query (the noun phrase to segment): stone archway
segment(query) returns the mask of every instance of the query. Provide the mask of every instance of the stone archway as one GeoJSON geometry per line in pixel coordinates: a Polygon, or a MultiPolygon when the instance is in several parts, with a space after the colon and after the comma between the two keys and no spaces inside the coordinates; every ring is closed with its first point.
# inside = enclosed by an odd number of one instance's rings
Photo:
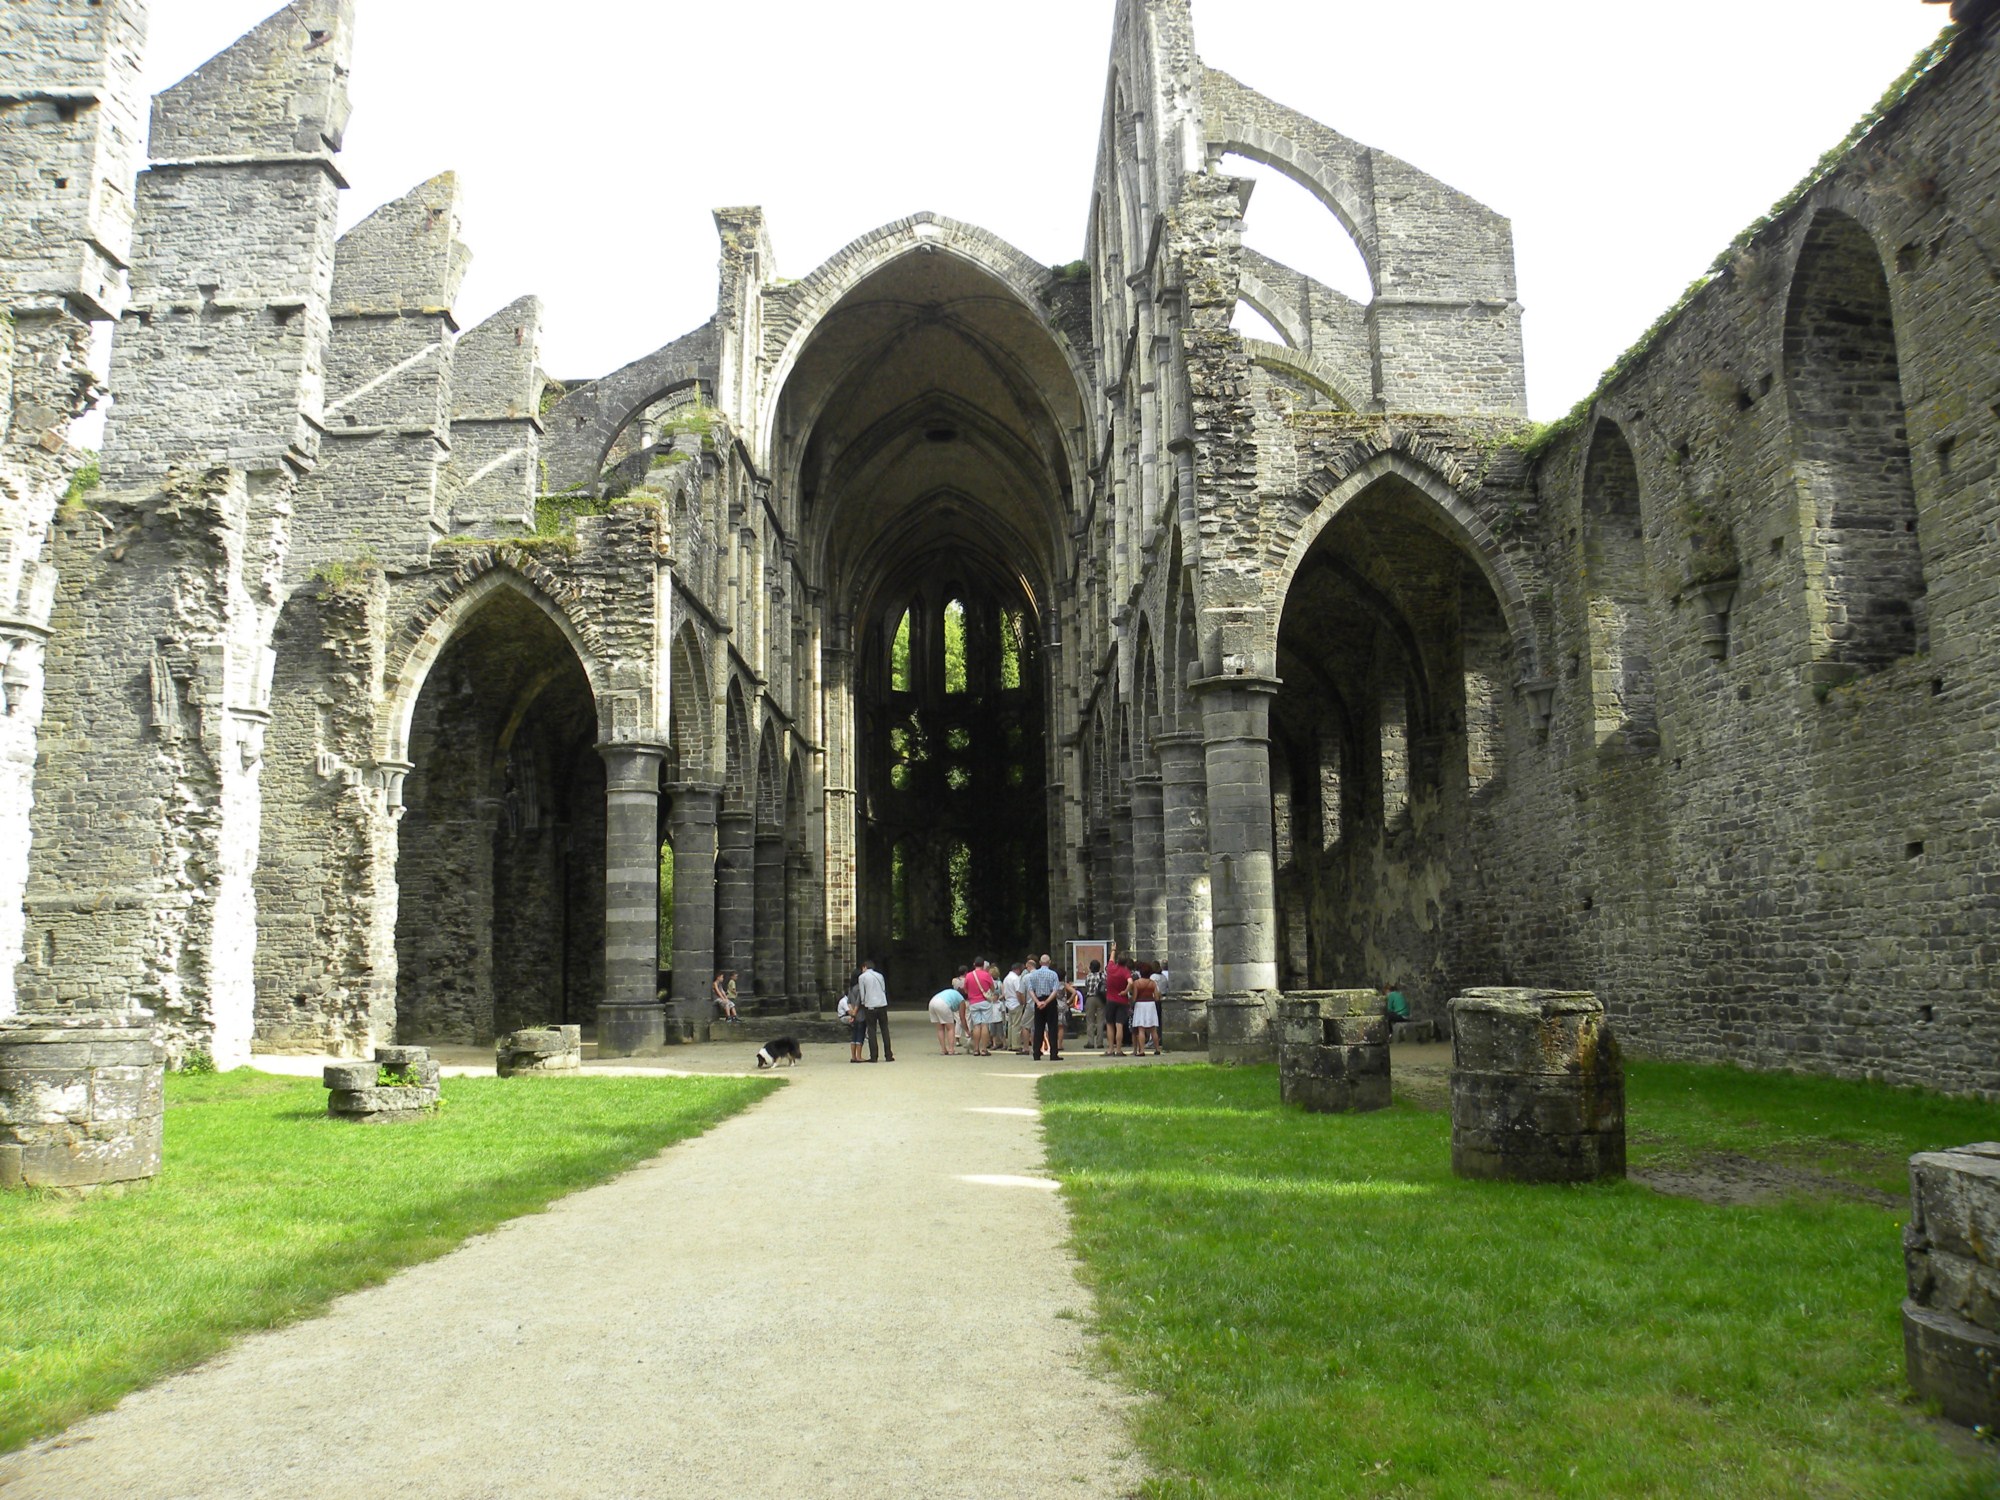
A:
{"type": "Polygon", "coordinates": [[[407,720],[408,774],[397,864],[398,1034],[405,1040],[481,1043],[521,1025],[595,1022],[605,983],[607,775],[600,753],[596,699],[582,660],[542,606],[522,589],[495,587],[459,616],[412,697],[407,720]]]}

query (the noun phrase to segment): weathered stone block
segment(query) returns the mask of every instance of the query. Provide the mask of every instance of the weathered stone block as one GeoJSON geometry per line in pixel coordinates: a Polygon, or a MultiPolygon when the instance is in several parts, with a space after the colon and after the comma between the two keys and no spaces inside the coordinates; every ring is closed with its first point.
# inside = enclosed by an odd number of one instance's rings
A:
{"type": "Polygon", "coordinates": [[[544,1075],[576,1072],[582,1067],[581,1028],[573,1025],[524,1029],[499,1038],[496,1044],[496,1074],[501,1077],[544,1075]]]}
{"type": "Polygon", "coordinates": [[[359,1063],[342,1063],[325,1067],[322,1074],[324,1086],[333,1091],[347,1092],[373,1087],[379,1074],[379,1066],[372,1061],[359,1063]]]}
{"type": "Polygon", "coordinates": [[[1903,1306],[1906,1365],[1911,1386],[1919,1395],[1938,1401],[1948,1419],[1970,1426],[2000,1426],[2000,1335],[1953,1316],[1906,1300],[1903,1306]]]}
{"type": "Polygon", "coordinates": [[[381,1047],[373,1063],[330,1065],[322,1074],[329,1089],[327,1112],[332,1117],[363,1123],[390,1123],[421,1118],[435,1110],[441,1099],[439,1066],[431,1060],[427,1049],[418,1047],[381,1047]],[[381,1080],[386,1073],[409,1081],[390,1084],[381,1080]]]}
{"type": "Polygon", "coordinates": [[[1626,1168],[1623,1060],[1597,1001],[1590,994],[1511,989],[1471,990],[1451,1003],[1454,1063],[1451,1081],[1453,1170],[1462,1177],[1537,1182],[1587,1181],[1624,1174],[1626,1168]]]}
{"type": "Polygon", "coordinates": [[[1920,1154],[1911,1158],[1912,1215],[1909,1230],[1923,1245],[2000,1269],[2000,1146],[1988,1143],[1941,1152],[1920,1154]]]}
{"type": "Polygon", "coordinates": [[[85,1190],[151,1178],[161,1169],[164,1055],[145,1012],[26,1017],[0,1024],[0,1185],[85,1190]]]}
{"type": "Polygon", "coordinates": [[[1911,1230],[1905,1230],[1905,1257],[1910,1299],[1932,1310],[1947,1313],[1990,1332],[2000,1333],[2000,1271],[1974,1260],[1920,1244],[1911,1244],[1911,1230]]]}
{"type": "Polygon", "coordinates": [[[1289,993],[1279,1002],[1273,1032],[1277,1036],[1281,1099],[1313,1112],[1357,1112],[1386,1108],[1391,1101],[1390,1061],[1385,1020],[1375,1013],[1381,1002],[1372,990],[1289,993]]]}
{"type": "Polygon", "coordinates": [[[1275,1054],[1276,1040],[1272,1031],[1270,1010],[1261,995],[1214,996],[1207,1005],[1209,1055],[1211,1062],[1222,1065],[1247,1065],[1271,1062],[1275,1054]]]}

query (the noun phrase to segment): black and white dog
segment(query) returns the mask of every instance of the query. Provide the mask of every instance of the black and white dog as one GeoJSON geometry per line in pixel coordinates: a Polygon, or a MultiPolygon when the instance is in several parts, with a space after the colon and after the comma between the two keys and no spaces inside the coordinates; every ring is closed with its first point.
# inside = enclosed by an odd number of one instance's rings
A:
{"type": "Polygon", "coordinates": [[[799,1043],[791,1037],[781,1037],[768,1042],[758,1050],[756,1056],[758,1070],[774,1068],[781,1062],[788,1067],[802,1064],[803,1059],[799,1043]]]}

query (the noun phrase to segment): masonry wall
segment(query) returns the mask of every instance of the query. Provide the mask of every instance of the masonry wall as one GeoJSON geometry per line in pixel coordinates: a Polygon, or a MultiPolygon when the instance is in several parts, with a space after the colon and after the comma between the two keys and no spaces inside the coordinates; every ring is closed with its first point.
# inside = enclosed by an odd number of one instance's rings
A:
{"type": "Polygon", "coordinates": [[[1994,544],[2000,541],[2000,283],[1994,268],[2000,124],[1992,106],[2000,53],[1990,29],[1970,35],[1834,173],[1748,245],[1539,466],[1544,548],[1557,587],[1552,656],[1560,680],[1539,816],[1517,826],[1573,869],[1557,900],[1506,924],[1505,941],[1547,982],[1600,990],[1625,1035],[1645,1051],[1807,1069],[1971,1092],[2000,1092],[2000,1007],[1994,1003],[1995,916],[2000,900],[1996,709],[1994,544]],[[1590,443],[1613,422],[1635,456],[1646,563],[1642,609],[1657,697],[1658,749],[1605,734],[1593,693],[1586,543],[1590,443]],[[1892,310],[1896,385],[1883,389],[1882,287],[1892,310]],[[1734,578],[1724,633],[1703,587],[1734,578]],[[1858,465],[1882,500],[1854,499],[1840,465],[1858,465]]]}

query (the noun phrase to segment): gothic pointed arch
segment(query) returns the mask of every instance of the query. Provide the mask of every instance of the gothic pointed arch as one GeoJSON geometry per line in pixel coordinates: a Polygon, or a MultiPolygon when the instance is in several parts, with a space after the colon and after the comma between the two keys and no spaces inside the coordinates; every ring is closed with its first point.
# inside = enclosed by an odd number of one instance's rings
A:
{"type": "Polygon", "coordinates": [[[1658,747],[1650,605],[1639,473],[1634,454],[1617,423],[1601,417],[1593,430],[1586,457],[1582,497],[1582,515],[1590,694],[1598,747],[1647,751],[1658,747]]]}

